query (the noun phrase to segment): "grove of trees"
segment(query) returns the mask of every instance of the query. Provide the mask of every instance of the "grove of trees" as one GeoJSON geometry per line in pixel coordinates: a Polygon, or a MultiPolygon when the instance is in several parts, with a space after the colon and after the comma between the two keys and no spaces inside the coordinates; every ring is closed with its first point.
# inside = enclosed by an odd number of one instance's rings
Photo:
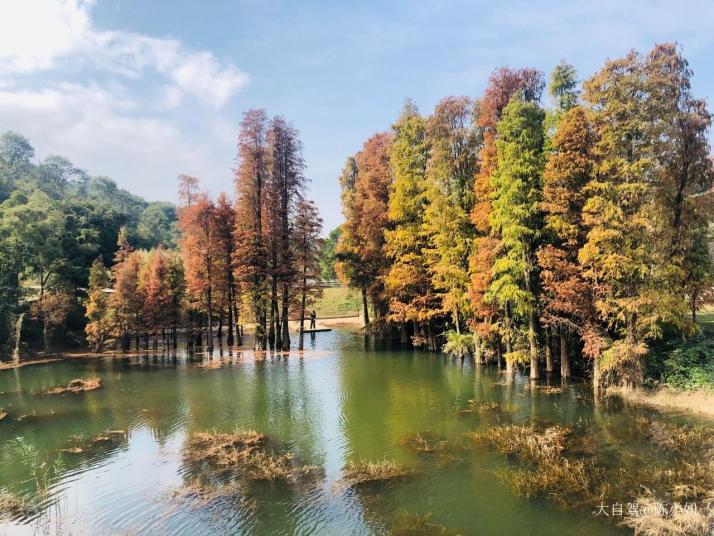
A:
{"type": "Polygon", "coordinates": [[[571,376],[573,367],[594,377],[596,387],[605,381],[630,386],[642,383],[645,360],[658,340],[693,336],[697,332],[696,315],[701,306],[714,298],[714,266],[711,253],[714,170],[707,133],[712,119],[704,101],[691,93],[692,73],[677,44],[659,44],[646,55],[634,52],[610,61],[580,85],[574,68],[563,61],[552,73],[548,87],[553,106],[543,107],[544,76],[535,69],[496,69],[481,98],[448,97],[439,102],[431,115],[422,116],[409,100],[390,130],[371,136],[360,151],[348,158],[340,179],[344,217],[335,255],[338,276],[362,293],[365,318],[372,332],[398,332],[416,345],[462,355],[473,354],[478,362],[495,361],[510,374],[520,365],[528,368],[531,379],[553,370],[559,359],[562,378],[571,376]],[[374,315],[370,323],[368,302],[374,315]]]}

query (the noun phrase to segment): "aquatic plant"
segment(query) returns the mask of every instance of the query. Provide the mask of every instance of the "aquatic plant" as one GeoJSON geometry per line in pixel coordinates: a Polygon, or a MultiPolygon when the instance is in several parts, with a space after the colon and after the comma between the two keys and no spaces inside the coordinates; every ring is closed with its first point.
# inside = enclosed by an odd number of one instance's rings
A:
{"type": "Polygon", "coordinates": [[[377,462],[365,461],[352,462],[348,463],[344,470],[343,482],[348,486],[357,486],[365,483],[383,481],[404,477],[410,475],[413,471],[409,468],[394,461],[385,459],[377,462]]]}
{"type": "Polygon", "coordinates": [[[102,386],[102,382],[100,378],[92,377],[94,378],[77,378],[72,380],[65,386],[60,386],[52,388],[46,391],[46,394],[56,395],[57,394],[63,394],[67,392],[75,393],[79,393],[98,389],[102,386]]]}
{"type": "Polygon", "coordinates": [[[26,514],[30,506],[27,499],[10,491],[5,488],[0,488],[0,521],[3,521],[16,518],[26,514]]]}
{"type": "Polygon", "coordinates": [[[459,333],[455,331],[446,331],[446,342],[443,347],[443,352],[462,359],[468,357],[474,353],[476,342],[475,335],[470,333],[459,333]]]}
{"type": "Polygon", "coordinates": [[[217,468],[233,470],[239,476],[247,480],[260,480],[293,482],[302,476],[309,475],[317,469],[313,466],[305,465],[296,462],[292,452],[277,452],[268,446],[268,438],[264,435],[253,430],[242,430],[234,433],[213,433],[203,432],[195,433],[188,439],[184,452],[187,459],[193,462],[207,462],[217,468]]]}
{"type": "Polygon", "coordinates": [[[714,501],[714,495],[706,507],[702,509],[676,503],[664,508],[662,503],[652,496],[647,496],[638,499],[636,503],[637,515],[626,516],[621,524],[633,529],[636,536],[707,536],[711,534],[710,530],[714,524],[714,510],[711,506],[714,501]]]}
{"type": "Polygon", "coordinates": [[[540,431],[533,426],[525,426],[509,425],[489,428],[475,432],[471,436],[475,442],[488,444],[503,454],[517,458],[523,461],[538,463],[559,457],[565,447],[566,441],[571,433],[570,429],[558,426],[549,426],[540,431]]]}

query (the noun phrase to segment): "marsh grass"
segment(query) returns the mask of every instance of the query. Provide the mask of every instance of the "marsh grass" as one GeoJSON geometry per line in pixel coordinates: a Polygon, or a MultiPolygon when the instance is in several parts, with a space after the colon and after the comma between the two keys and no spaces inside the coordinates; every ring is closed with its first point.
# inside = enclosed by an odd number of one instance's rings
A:
{"type": "Polygon", "coordinates": [[[281,481],[292,483],[303,477],[313,474],[318,469],[313,466],[300,464],[296,461],[292,452],[278,452],[270,444],[266,436],[253,430],[241,430],[234,433],[201,432],[193,434],[188,440],[183,454],[188,461],[196,463],[204,462],[217,469],[230,471],[244,480],[253,481],[281,481]]]}
{"type": "Polygon", "coordinates": [[[515,493],[526,498],[543,497],[565,508],[585,508],[604,501],[609,502],[631,503],[636,497],[659,497],[662,503],[671,505],[669,516],[653,513],[646,519],[633,520],[631,526],[637,534],[656,535],[685,535],[689,522],[695,528],[698,518],[690,511],[693,504],[705,516],[710,515],[714,496],[714,463],[711,459],[711,430],[704,427],[681,426],[642,418],[635,421],[628,433],[650,440],[679,454],[665,466],[657,466],[635,459],[625,466],[615,466],[605,463],[595,455],[597,451],[590,434],[559,426],[500,426],[473,433],[472,438],[478,443],[488,445],[519,464],[519,468],[508,467],[497,471],[497,475],[511,486],[515,493]]]}
{"type": "Polygon", "coordinates": [[[367,461],[349,462],[345,468],[342,482],[348,487],[357,486],[368,483],[385,481],[405,477],[410,475],[414,472],[409,468],[396,462],[389,460],[382,460],[375,462],[367,461]]]}
{"type": "Polygon", "coordinates": [[[703,508],[694,508],[675,503],[669,508],[663,509],[660,502],[652,496],[646,496],[636,500],[638,515],[626,517],[621,524],[634,530],[634,534],[638,536],[709,536],[714,525],[714,509],[712,509],[713,495],[707,505],[703,508]]]}
{"type": "Polygon", "coordinates": [[[489,445],[504,455],[523,461],[535,463],[542,463],[559,458],[566,445],[571,430],[567,428],[558,426],[549,426],[540,431],[533,426],[508,425],[488,428],[471,434],[472,439],[477,443],[489,445]]]}
{"type": "Polygon", "coordinates": [[[30,509],[31,503],[26,498],[11,492],[4,488],[0,488],[0,521],[11,520],[27,515],[30,509]]]}
{"type": "Polygon", "coordinates": [[[559,459],[547,458],[539,463],[533,470],[505,470],[498,474],[504,480],[510,483],[515,492],[519,495],[528,498],[538,496],[546,497],[562,507],[575,508],[593,504],[596,500],[606,496],[609,489],[606,479],[605,471],[592,461],[572,460],[565,458],[559,459]]]}
{"type": "Polygon", "coordinates": [[[60,386],[49,389],[44,394],[54,395],[68,393],[78,393],[95,390],[101,388],[102,382],[100,378],[93,377],[91,378],[76,378],[72,380],[65,386],[60,386]]]}

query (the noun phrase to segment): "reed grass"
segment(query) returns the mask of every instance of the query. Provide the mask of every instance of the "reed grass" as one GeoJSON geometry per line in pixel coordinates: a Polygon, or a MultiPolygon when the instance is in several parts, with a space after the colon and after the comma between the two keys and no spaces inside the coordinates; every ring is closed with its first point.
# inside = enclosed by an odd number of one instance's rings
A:
{"type": "Polygon", "coordinates": [[[377,462],[365,461],[351,462],[346,466],[344,471],[343,482],[349,486],[358,486],[366,483],[384,481],[400,478],[410,475],[413,471],[409,468],[391,460],[382,460],[377,462]]]}

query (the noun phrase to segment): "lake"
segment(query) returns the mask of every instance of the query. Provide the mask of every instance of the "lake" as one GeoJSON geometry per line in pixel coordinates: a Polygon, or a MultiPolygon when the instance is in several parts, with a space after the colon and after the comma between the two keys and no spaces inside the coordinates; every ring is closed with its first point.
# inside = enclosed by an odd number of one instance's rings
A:
{"type": "Polygon", "coordinates": [[[694,418],[611,404],[594,407],[588,384],[573,382],[559,390],[533,389],[522,375],[507,384],[497,370],[434,354],[374,344],[353,331],[340,330],[308,337],[305,355],[270,356],[257,361],[250,351],[202,361],[151,355],[119,359],[73,360],[0,372],[0,406],[9,414],[0,424],[0,486],[19,494],[36,494],[38,479],[25,456],[19,455],[17,437],[36,451],[35,465],[61,462],[48,476],[47,490],[33,514],[0,524],[2,534],[329,534],[387,534],[420,515],[438,534],[442,527],[463,535],[600,535],[629,533],[610,520],[593,515],[595,504],[567,510],[541,498],[519,498],[498,474],[515,463],[486,446],[473,444],[468,435],[475,430],[505,424],[561,424],[587,430],[600,457],[613,467],[671,463],[673,454],[627,433],[641,416],[677,423],[694,423],[694,418]],[[183,451],[188,436],[196,431],[232,431],[247,427],[263,433],[318,471],[310,483],[245,482],[228,493],[200,498],[185,491],[206,469],[191,462],[183,451]],[[403,463],[414,471],[409,477],[349,488],[342,481],[344,467],[350,461],[387,459],[403,463]],[[102,389],[78,394],[48,395],[41,392],[79,377],[101,377],[102,389]],[[416,434],[454,445],[446,453],[422,452],[410,447],[416,434]],[[509,411],[468,412],[475,402],[495,402],[509,411]]]}

